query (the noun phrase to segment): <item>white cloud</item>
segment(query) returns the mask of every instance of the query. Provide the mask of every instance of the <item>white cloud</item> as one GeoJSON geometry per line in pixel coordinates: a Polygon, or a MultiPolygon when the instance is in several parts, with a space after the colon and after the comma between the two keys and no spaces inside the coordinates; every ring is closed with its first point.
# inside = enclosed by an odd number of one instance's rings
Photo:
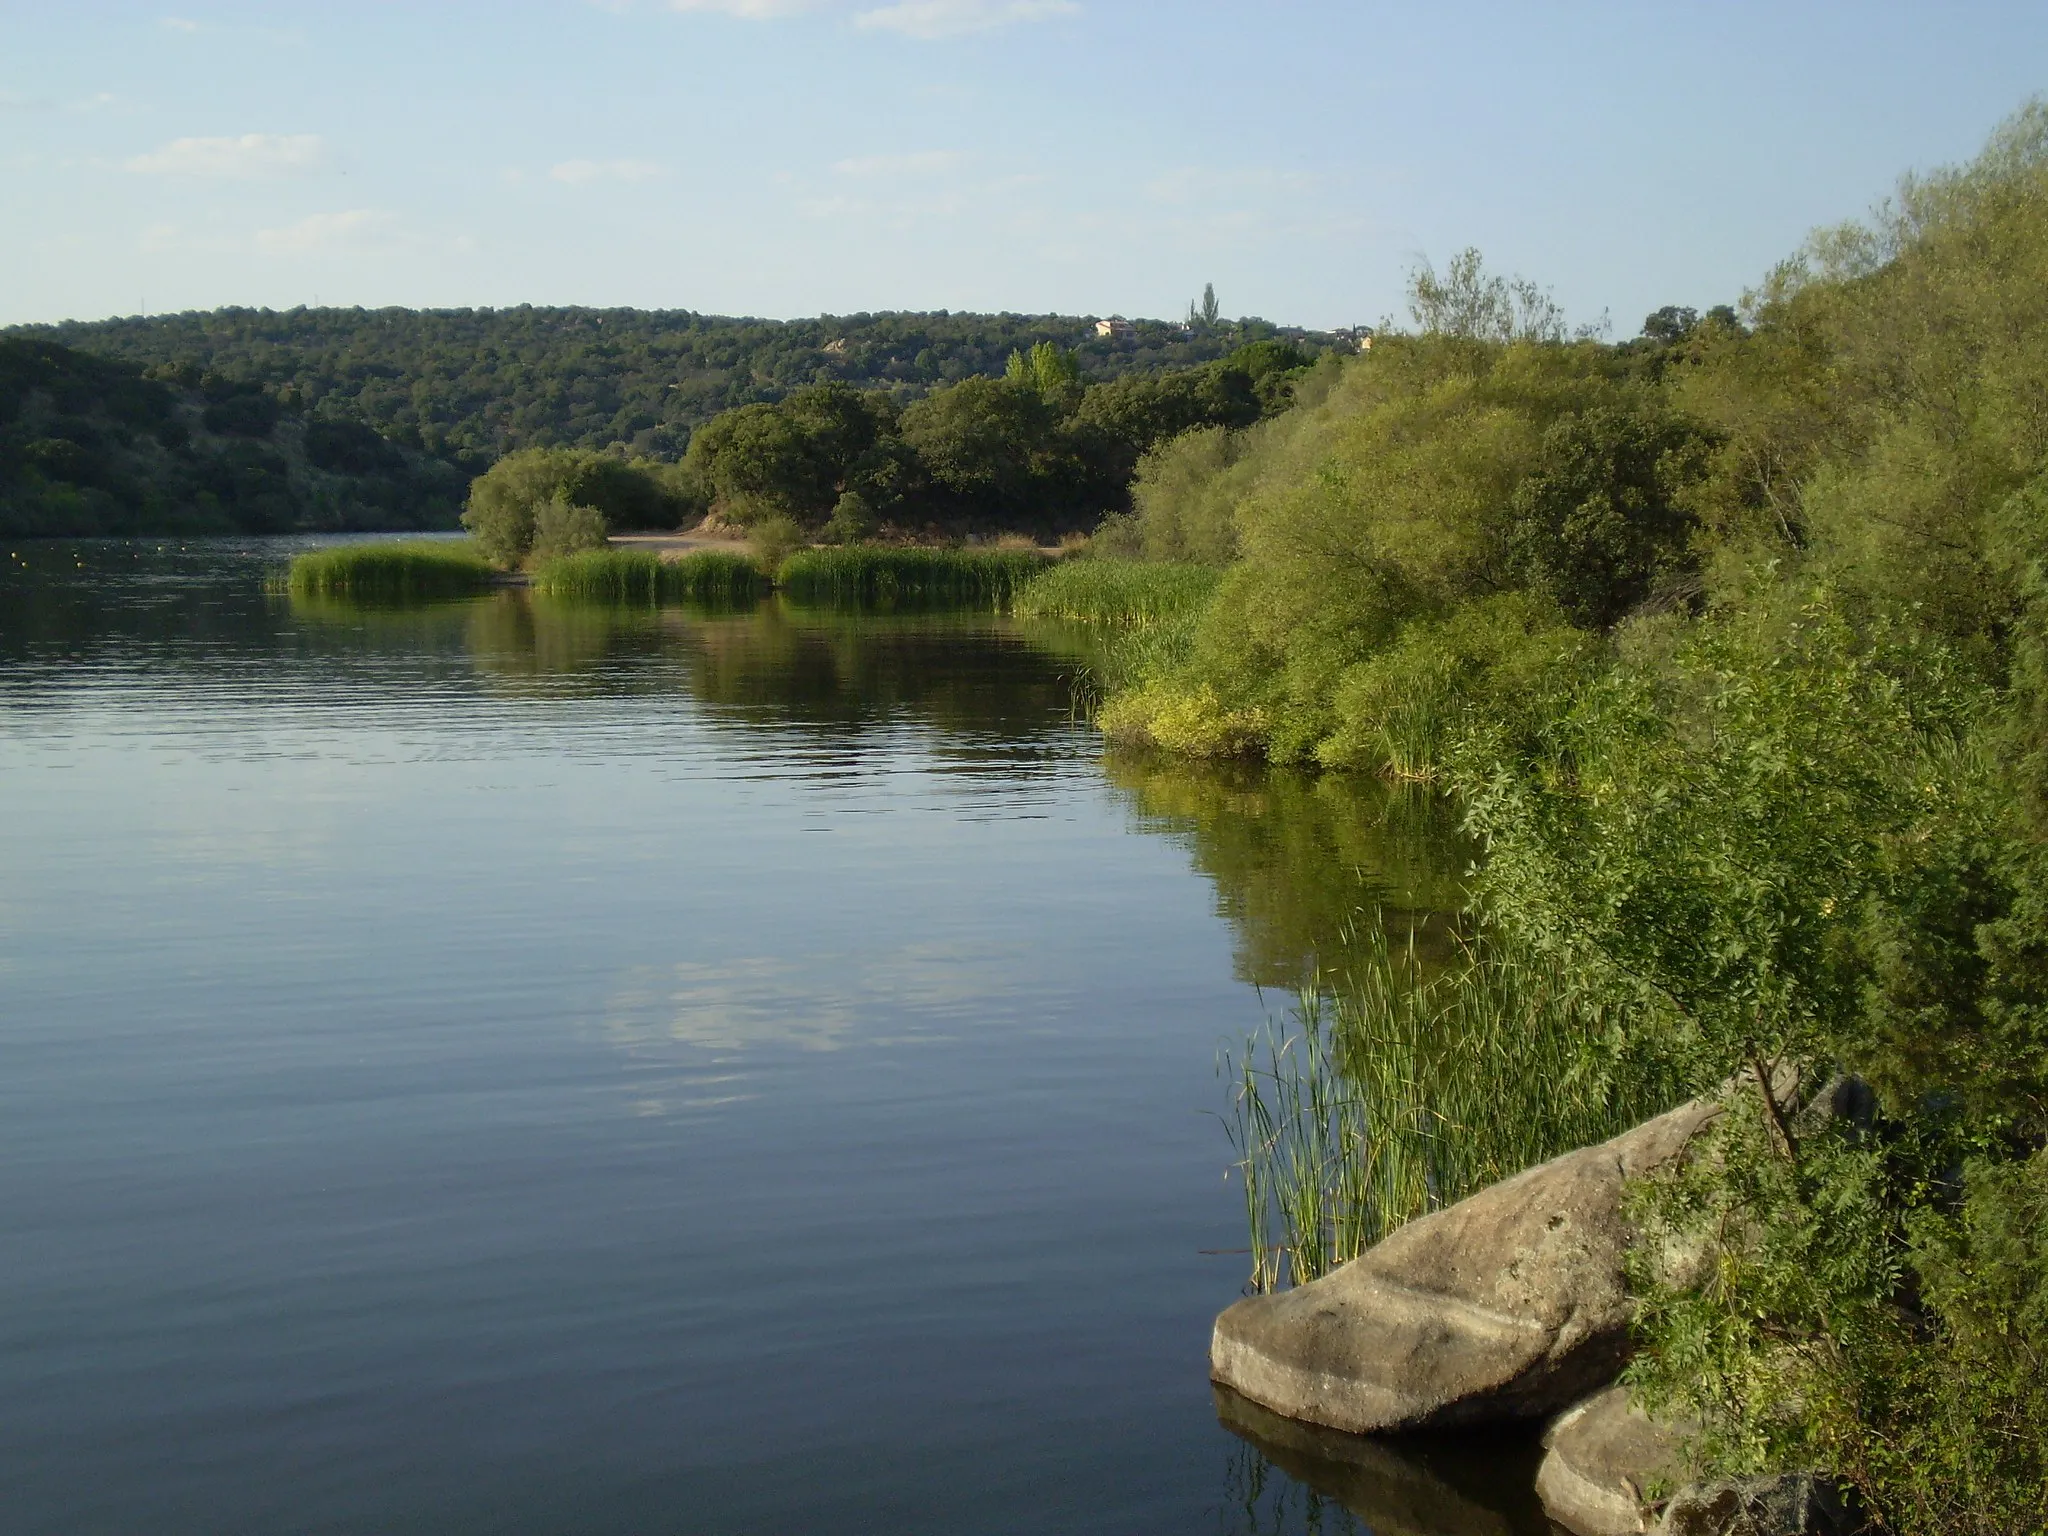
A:
{"type": "Polygon", "coordinates": [[[902,0],[893,4],[858,13],[854,18],[856,27],[892,31],[921,40],[934,40],[989,31],[1017,23],[1040,21],[1079,13],[1082,7],[1074,0],[902,0]]]}
{"type": "Polygon", "coordinates": [[[255,237],[258,250],[271,255],[305,254],[340,248],[356,248],[390,238],[396,217],[386,210],[354,209],[338,212],[315,214],[288,226],[259,230],[255,237]]]}
{"type": "Polygon", "coordinates": [[[160,25],[166,29],[189,34],[201,31],[201,23],[187,18],[172,16],[161,17],[160,25]]]}
{"type": "Polygon", "coordinates": [[[624,159],[604,161],[576,159],[555,164],[548,173],[551,179],[570,185],[580,185],[602,180],[610,180],[637,183],[667,175],[666,167],[651,161],[624,159]]]}
{"type": "Polygon", "coordinates": [[[930,175],[954,169],[963,163],[966,157],[959,151],[931,150],[917,152],[850,157],[834,163],[833,170],[842,175],[854,177],[874,177],[930,175]]]}
{"type": "Polygon", "coordinates": [[[234,137],[191,137],[176,139],[154,151],[128,159],[126,169],[137,173],[227,179],[256,179],[305,173],[319,168],[324,158],[324,142],[317,134],[285,135],[253,133],[234,137]]]}

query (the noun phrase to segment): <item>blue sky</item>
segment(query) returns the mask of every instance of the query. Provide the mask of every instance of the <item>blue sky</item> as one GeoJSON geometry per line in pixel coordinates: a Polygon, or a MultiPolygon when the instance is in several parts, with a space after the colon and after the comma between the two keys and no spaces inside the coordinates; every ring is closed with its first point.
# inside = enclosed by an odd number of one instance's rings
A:
{"type": "Polygon", "coordinates": [[[243,304],[618,304],[772,316],[903,308],[1174,316],[1211,280],[1226,312],[1323,327],[1399,314],[1406,270],[1476,244],[1494,266],[1550,285],[1575,321],[1610,312],[1621,335],[1657,304],[1731,301],[1815,226],[1860,214],[1905,171],[1968,158],[2002,117],[2048,85],[2048,4],[1711,4],[1135,3],[1129,0],[547,0],[128,5],[0,1],[0,323],[243,304]]]}

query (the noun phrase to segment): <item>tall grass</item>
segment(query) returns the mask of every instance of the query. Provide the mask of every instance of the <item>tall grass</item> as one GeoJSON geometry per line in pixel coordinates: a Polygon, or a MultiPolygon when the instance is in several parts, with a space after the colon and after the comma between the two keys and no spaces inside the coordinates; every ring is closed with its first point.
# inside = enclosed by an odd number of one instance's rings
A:
{"type": "Polygon", "coordinates": [[[532,590],[546,595],[583,598],[611,602],[652,602],[685,600],[703,602],[750,602],[767,592],[770,583],[757,566],[743,554],[721,550],[697,550],[667,561],[648,550],[607,549],[587,550],[544,562],[532,574],[532,590]]]}
{"type": "Polygon", "coordinates": [[[355,544],[307,552],[294,558],[286,582],[289,592],[298,597],[338,597],[392,601],[472,594],[490,586],[494,575],[480,552],[469,542],[407,541],[355,544]]]}
{"type": "Polygon", "coordinates": [[[1018,595],[1013,611],[1020,616],[1122,626],[1145,626],[1177,618],[1201,607],[1213,594],[1222,572],[1202,565],[1109,559],[1063,560],[1018,595]]]}
{"type": "Polygon", "coordinates": [[[1260,1292],[1311,1280],[1356,1256],[1403,1223],[1561,1153],[1609,1138],[1682,1100],[1689,1088],[1672,1064],[1632,1047],[1603,1008],[1584,999],[1547,963],[1479,948],[1448,970],[1427,975],[1411,940],[1398,951],[1375,925],[1342,978],[1304,988],[1286,1032],[1270,1026],[1222,1063],[1233,1089],[1228,1128],[1238,1159],[1253,1258],[1251,1284],[1260,1292]]]}
{"type": "Polygon", "coordinates": [[[855,606],[879,609],[954,606],[1001,607],[1046,569],[1046,559],[1032,551],[871,548],[855,547],[803,550],[791,555],[781,566],[777,581],[789,598],[800,603],[855,606]]]}

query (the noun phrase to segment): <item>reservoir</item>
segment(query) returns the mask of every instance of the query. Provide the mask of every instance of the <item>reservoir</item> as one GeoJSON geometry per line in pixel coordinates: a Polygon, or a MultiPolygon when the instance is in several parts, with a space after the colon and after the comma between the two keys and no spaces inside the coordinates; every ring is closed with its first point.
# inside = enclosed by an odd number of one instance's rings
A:
{"type": "Polygon", "coordinates": [[[1349,1465],[1310,1445],[1261,1443],[1221,1426],[1205,1370],[1209,1324],[1248,1272],[1218,1056],[1276,1018],[1360,911],[1423,913],[1455,903],[1456,852],[1440,811],[1355,782],[1109,756],[1083,717],[1092,636],[987,615],[806,612],[772,600],[742,612],[554,605],[519,591],[407,609],[295,604],[265,588],[301,541],[20,543],[0,567],[0,1474],[8,1532],[1261,1532],[1530,1530],[1527,1447],[1422,1445],[1349,1465]]]}

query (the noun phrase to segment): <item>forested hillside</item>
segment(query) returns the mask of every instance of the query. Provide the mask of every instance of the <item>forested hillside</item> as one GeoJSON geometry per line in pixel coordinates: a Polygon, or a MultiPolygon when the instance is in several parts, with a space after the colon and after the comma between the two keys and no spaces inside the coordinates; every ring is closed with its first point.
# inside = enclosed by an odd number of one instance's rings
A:
{"type": "MultiPolygon", "coordinates": [[[[689,312],[519,306],[500,310],[238,309],[15,329],[97,355],[131,362],[191,389],[213,384],[256,388],[281,404],[326,419],[355,421],[477,471],[508,451],[535,446],[581,447],[670,459],[681,456],[693,429],[726,408],[779,400],[797,387],[829,381],[887,390],[901,404],[949,382],[1003,373],[1009,354],[1049,341],[1075,353],[1086,376],[1102,380],[1199,364],[1280,332],[1263,321],[1136,322],[1128,335],[1098,337],[1093,320],[1080,317],[927,313],[867,314],[786,321],[726,318],[689,312]]],[[[1291,333],[1293,343],[1315,353],[1328,339],[1291,333]]]]}
{"type": "Polygon", "coordinates": [[[146,376],[136,365],[99,359],[44,340],[0,338],[0,533],[87,535],[178,532],[205,533],[453,527],[467,483],[460,469],[350,421],[311,419],[261,390],[214,379],[189,390],[146,376]]]}

